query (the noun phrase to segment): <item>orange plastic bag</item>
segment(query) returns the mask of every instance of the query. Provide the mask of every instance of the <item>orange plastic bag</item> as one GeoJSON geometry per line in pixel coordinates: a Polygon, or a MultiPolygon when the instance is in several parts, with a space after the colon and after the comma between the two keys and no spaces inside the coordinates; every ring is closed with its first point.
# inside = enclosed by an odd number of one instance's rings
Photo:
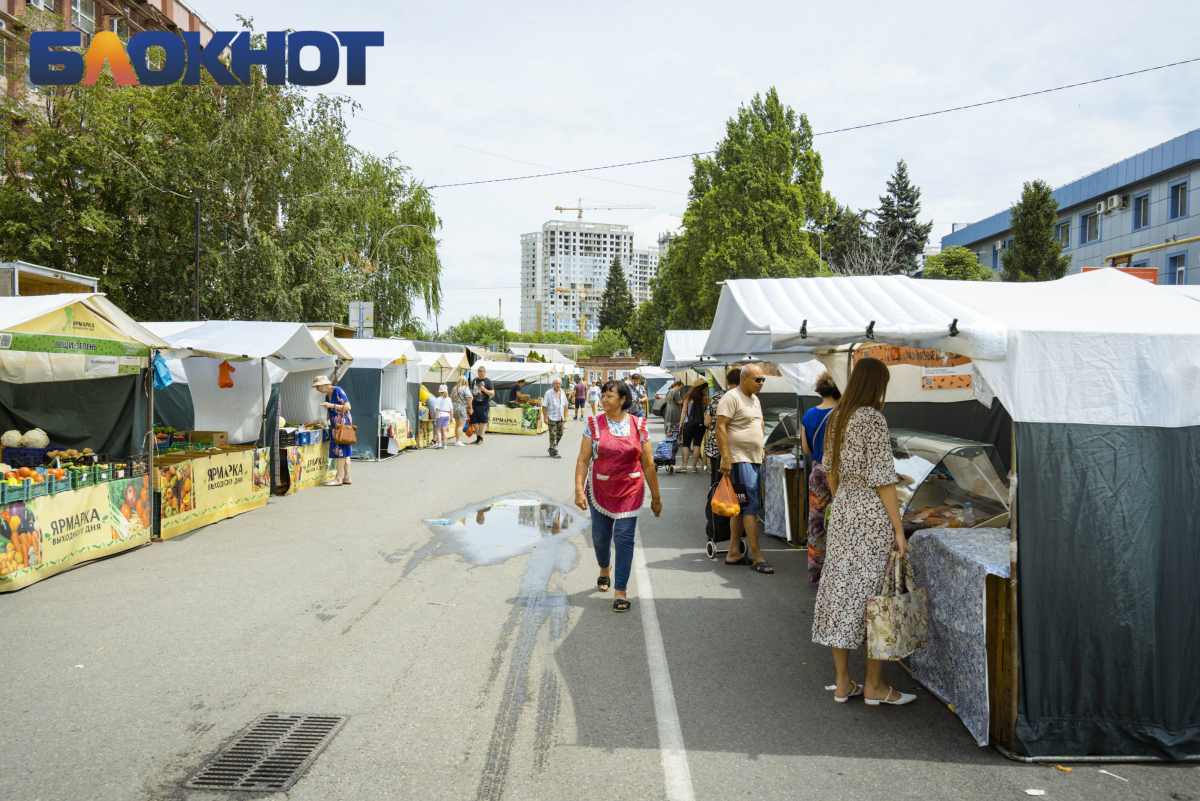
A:
{"type": "Polygon", "coordinates": [[[740,505],[728,475],[724,475],[712,497],[711,506],[713,513],[726,517],[734,517],[740,514],[740,505]]]}
{"type": "Polygon", "coordinates": [[[218,388],[231,388],[234,386],[231,373],[235,372],[235,368],[226,361],[222,361],[219,366],[218,388]]]}

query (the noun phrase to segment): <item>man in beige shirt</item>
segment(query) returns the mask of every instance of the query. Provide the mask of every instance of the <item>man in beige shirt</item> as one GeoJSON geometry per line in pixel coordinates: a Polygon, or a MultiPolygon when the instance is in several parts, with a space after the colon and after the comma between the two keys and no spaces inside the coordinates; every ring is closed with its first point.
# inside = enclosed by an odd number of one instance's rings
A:
{"type": "Polygon", "coordinates": [[[741,513],[730,521],[731,537],[726,564],[750,564],[757,572],[770,574],[775,571],[763,557],[759,544],[757,514],[761,508],[761,470],[764,457],[765,422],[757,395],[762,389],[765,378],[760,364],[751,364],[743,368],[739,385],[726,393],[718,404],[715,431],[721,458],[720,472],[728,477],[745,500],[741,504],[741,513]],[[741,543],[743,531],[749,544],[750,554],[746,555],[741,543]]]}

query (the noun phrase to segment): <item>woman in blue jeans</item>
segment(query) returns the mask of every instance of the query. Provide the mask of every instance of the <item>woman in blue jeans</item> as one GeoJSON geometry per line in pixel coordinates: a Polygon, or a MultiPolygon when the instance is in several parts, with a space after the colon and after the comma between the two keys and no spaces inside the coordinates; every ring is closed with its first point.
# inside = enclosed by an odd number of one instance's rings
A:
{"type": "Polygon", "coordinates": [[[646,420],[629,414],[633,399],[630,389],[623,381],[610,380],[603,386],[600,401],[605,413],[589,419],[578,456],[575,476],[576,506],[591,513],[592,537],[600,572],[596,587],[604,593],[612,586],[611,554],[615,545],[616,563],[614,612],[626,612],[631,607],[626,593],[632,562],[637,515],[643,504],[645,487],[649,483],[652,498],[651,509],[656,517],[660,515],[662,507],[646,420]]]}

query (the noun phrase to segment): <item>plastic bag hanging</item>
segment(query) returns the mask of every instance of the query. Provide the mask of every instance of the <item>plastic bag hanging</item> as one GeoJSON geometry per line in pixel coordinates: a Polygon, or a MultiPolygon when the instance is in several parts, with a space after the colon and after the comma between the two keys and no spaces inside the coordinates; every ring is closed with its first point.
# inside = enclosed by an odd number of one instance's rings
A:
{"type": "Polygon", "coordinates": [[[169,368],[161,353],[156,352],[152,361],[153,386],[155,390],[162,390],[169,386],[173,383],[169,368]]]}
{"type": "Polygon", "coordinates": [[[740,514],[741,508],[731,482],[728,475],[724,475],[713,495],[711,505],[712,513],[726,517],[734,517],[740,514]]]}
{"type": "Polygon", "coordinates": [[[227,361],[222,361],[219,366],[218,388],[233,388],[233,384],[232,373],[236,371],[234,367],[227,361]]]}

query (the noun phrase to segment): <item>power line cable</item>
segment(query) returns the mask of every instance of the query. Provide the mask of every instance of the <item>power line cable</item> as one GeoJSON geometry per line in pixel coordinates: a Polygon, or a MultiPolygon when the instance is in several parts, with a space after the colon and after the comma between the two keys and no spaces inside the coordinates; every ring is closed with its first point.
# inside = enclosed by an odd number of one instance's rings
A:
{"type": "MultiPolygon", "coordinates": [[[[1200,62],[1198,57],[1100,78],[1064,85],[956,107],[815,133],[813,137],[842,133],[956,112],[1104,82],[1183,65],[1200,62]]],[[[487,184],[583,173],[689,158],[714,154],[715,149],[652,159],[648,159],[594,167],[504,178],[470,181],[428,186],[430,190],[435,189],[487,184]]]]}

